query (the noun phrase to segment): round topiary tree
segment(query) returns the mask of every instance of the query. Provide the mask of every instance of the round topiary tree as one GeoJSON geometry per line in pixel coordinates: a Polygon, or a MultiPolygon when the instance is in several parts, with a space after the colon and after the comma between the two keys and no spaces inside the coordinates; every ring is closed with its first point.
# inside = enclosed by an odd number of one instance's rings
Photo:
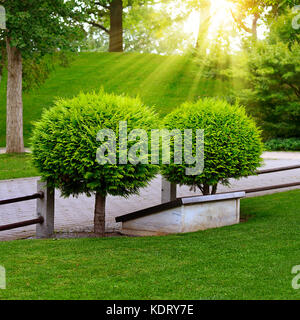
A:
{"type": "MultiPolygon", "coordinates": [[[[217,193],[217,184],[228,185],[230,177],[236,179],[254,174],[256,170],[261,164],[261,156],[263,149],[263,145],[260,136],[260,130],[256,127],[255,123],[246,113],[244,108],[237,105],[231,105],[225,101],[209,98],[193,103],[185,103],[164,118],[164,127],[170,130],[179,129],[183,135],[184,129],[192,129],[193,136],[192,145],[192,156],[195,156],[197,146],[195,136],[197,129],[204,129],[204,146],[201,151],[204,149],[204,166],[201,173],[194,175],[187,175],[186,168],[192,167],[184,161],[180,164],[174,163],[174,139],[171,145],[171,164],[162,166],[161,170],[164,177],[171,182],[181,185],[186,185],[194,188],[198,187],[204,195],[213,194],[217,193]]],[[[183,145],[181,153],[184,154],[184,147],[183,145]]]]}
{"type": "Polygon", "coordinates": [[[127,152],[135,143],[129,140],[125,147],[119,136],[120,122],[127,123],[127,130],[144,129],[150,136],[150,131],[157,121],[157,117],[153,110],[142,104],[140,100],[127,97],[108,94],[102,91],[98,94],[81,94],[75,98],[57,101],[54,107],[44,112],[40,121],[35,124],[32,141],[33,161],[40,172],[43,180],[47,182],[47,186],[51,188],[58,188],[64,197],[75,196],[82,194],[91,195],[96,193],[94,224],[95,233],[103,235],[105,231],[105,205],[107,195],[120,196],[127,196],[138,193],[139,189],[146,186],[158,171],[158,167],[143,161],[134,164],[123,162],[119,164],[119,156],[126,157],[127,152]],[[112,148],[102,153],[107,155],[108,160],[110,156],[113,161],[101,162],[97,156],[97,151],[106,144],[112,148]],[[108,140],[115,135],[115,142],[108,140]],[[104,137],[108,129],[111,133],[104,137]]]}

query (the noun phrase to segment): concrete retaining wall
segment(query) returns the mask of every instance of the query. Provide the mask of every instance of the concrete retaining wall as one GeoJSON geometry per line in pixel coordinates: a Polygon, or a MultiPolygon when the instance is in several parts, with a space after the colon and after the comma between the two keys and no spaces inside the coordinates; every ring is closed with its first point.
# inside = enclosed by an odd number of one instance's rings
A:
{"type": "Polygon", "coordinates": [[[236,193],[231,193],[206,196],[183,198],[181,200],[181,205],[170,209],[154,212],[145,216],[137,217],[137,218],[122,222],[122,233],[128,235],[145,236],[192,232],[231,225],[238,224],[240,220],[240,198],[245,196],[245,192],[240,192],[236,193]]]}

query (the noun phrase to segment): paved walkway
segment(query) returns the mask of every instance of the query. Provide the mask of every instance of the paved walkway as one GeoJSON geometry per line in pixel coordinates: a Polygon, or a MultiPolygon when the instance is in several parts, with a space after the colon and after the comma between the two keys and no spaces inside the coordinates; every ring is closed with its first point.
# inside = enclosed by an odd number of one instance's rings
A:
{"type": "MultiPolygon", "coordinates": [[[[77,199],[73,198],[65,199],[61,198],[59,192],[56,190],[55,227],[56,231],[90,231],[93,227],[93,220],[94,198],[89,198],[85,196],[81,196],[77,199]]],[[[161,177],[158,177],[151,182],[148,188],[142,190],[139,196],[132,196],[128,199],[117,197],[108,197],[107,206],[107,229],[110,231],[116,231],[120,229],[120,224],[115,223],[114,217],[159,204],[161,199],[161,177]]],[[[218,192],[232,191],[276,184],[281,184],[300,181],[300,169],[288,171],[279,173],[275,173],[242,179],[238,181],[232,181],[231,188],[224,187],[220,187],[218,192]]],[[[1,206],[0,209],[0,225],[12,223],[19,221],[35,218],[36,201],[31,201],[1,206]]],[[[39,178],[28,178],[24,179],[20,179],[0,181],[0,199],[12,198],[24,195],[28,195],[36,192],[36,183],[39,178]]],[[[264,168],[272,168],[300,164],[300,153],[264,153],[265,164],[264,168]]],[[[0,240],[8,240],[26,238],[35,234],[35,226],[31,226],[23,228],[17,229],[0,233],[0,240]]],[[[183,196],[201,194],[192,192],[186,187],[180,187],[178,190],[178,196],[183,196]]],[[[288,189],[284,189],[248,195],[249,196],[254,196],[284,191],[288,189]]]]}
{"type": "MultiPolygon", "coordinates": [[[[4,154],[6,151],[6,149],[4,148],[0,148],[0,154],[4,154]]],[[[29,148],[25,148],[25,152],[29,153],[30,151],[30,149],[29,148]]]]}

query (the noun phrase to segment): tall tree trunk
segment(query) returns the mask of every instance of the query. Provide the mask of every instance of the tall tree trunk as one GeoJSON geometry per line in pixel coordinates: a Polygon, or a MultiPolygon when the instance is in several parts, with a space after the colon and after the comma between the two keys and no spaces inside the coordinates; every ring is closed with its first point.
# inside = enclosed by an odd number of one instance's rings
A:
{"type": "Polygon", "coordinates": [[[7,67],[8,71],[7,80],[7,105],[6,138],[6,153],[20,153],[24,152],[23,131],[23,112],[22,89],[22,57],[21,53],[17,47],[11,47],[10,43],[10,39],[6,39],[7,57],[8,66],[7,67]]]}
{"type": "MultiPolygon", "coordinates": [[[[198,49],[202,47],[204,43],[203,42],[207,39],[207,35],[210,24],[211,17],[210,12],[211,7],[208,3],[205,7],[201,8],[200,13],[200,21],[197,39],[196,44],[196,49],[198,49]]],[[[203,48],[201,49],[206,50],[206,48],[203,48]]]]}
{"type": "Polygon", "coordinates": [[[113,0],[110,5],[110,26],[109,47],[109,52],[123,52],[123,5],[122,0],[113,0]]]}
{"type": "Polygon", "coordinates": [[[106,197],[105,197],[98,193],[96,193],[95,204],[94,223],[94,231],[95,233],[100,235],[103,236],[105,235],[105,219],[106,201],[106,197]]]}
{"type": "Polygon", "coordinates": [[[252,35],[254,40],[256,41],[257,39],[257,22],[259,18],[259,14],[255,14],[252,22],[252,35]]]}

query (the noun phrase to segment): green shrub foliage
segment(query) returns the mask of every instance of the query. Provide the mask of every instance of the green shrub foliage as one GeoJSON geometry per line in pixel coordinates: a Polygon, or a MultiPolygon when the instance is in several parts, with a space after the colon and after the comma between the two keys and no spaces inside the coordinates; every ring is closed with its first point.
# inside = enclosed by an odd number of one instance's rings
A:
{"type": "MultiPolygon", "coordinates": [[[[185,174],[185,169],[190,166],[184,163],[180,165],[172,163],[169,165],[162,165],[162,173],[170,182],[193,187],[199,187],[203,194],[216,193],[218,183],[229,185],[229,178],[234,178],[236,179],[254,174],[256,170],[261,164],[261,154],[263,150],[263,146],[260,136],[260,131],[256,126],[254,121],[246,115],[245,109],[237,105],[231,105],[225,101],[207,98],[194,103],[186,103],[174,111],[165,118],[164,124],[169,130],[177,128],[183,132],[184,129],[193,129],[193,134],[198,129],[204,129],[204,169],[202,173],[194,176],[185,174]]],[[[195,155],[196,143],[194,138],[193,149],[195,155]]]]}
{"type": "Polygon", "coordinates": [[[300,151],[300,139],[298,138],[293,138],[281,139],[277,138],[279,139],[274,139],[268,140],[265,144],[265,146],[266,150],[271,151],[300,151]]]}
{"type": "Polygon", "coordinates": [[[33,151],[33,161],[50,187],[59,188],[64,196],[77,195],[83,193],[89,195],[95,191],[104,197],[108,195],[121,196],[126,196],[137,193],[139,188],[147,186],[148,182],[157,174],[157,167],[153,165],[141,164],[134,165],[130,164],[123,165],[111,164],[100,165],[96,160],[97,150],[102,143],[97,141],[97,133],[102,129],[111,129],[117,134],[117,152],[118,150],[118,133],[120,121],[128,121],[128,131],[135,129],[144,129],[149,131],[156,125],[157,119],[153,110],[142,104],[140,100],[127,97],[108,94],[102,91],[98,94],[81,94],[73,99],[65,100],[59,100],[51,110],[45,111],[40,121],[36,123],[32,139],[33,151]]]}
{"type": "Polygon", "coordinates": [[[248,65],[249,71],[248,88],[240,93],[241,102],[246,105],[249,111],[257,120],[259,124],[263,129],[265,138],[281,138],[300,137],[300,90],[300,64],[299,59],[300,51],[299,44],[294,44],[291,48],[286,44],[279,42],[275,44],[261,43],[256,46],[249,55],[249,60],[248,65]]]}

